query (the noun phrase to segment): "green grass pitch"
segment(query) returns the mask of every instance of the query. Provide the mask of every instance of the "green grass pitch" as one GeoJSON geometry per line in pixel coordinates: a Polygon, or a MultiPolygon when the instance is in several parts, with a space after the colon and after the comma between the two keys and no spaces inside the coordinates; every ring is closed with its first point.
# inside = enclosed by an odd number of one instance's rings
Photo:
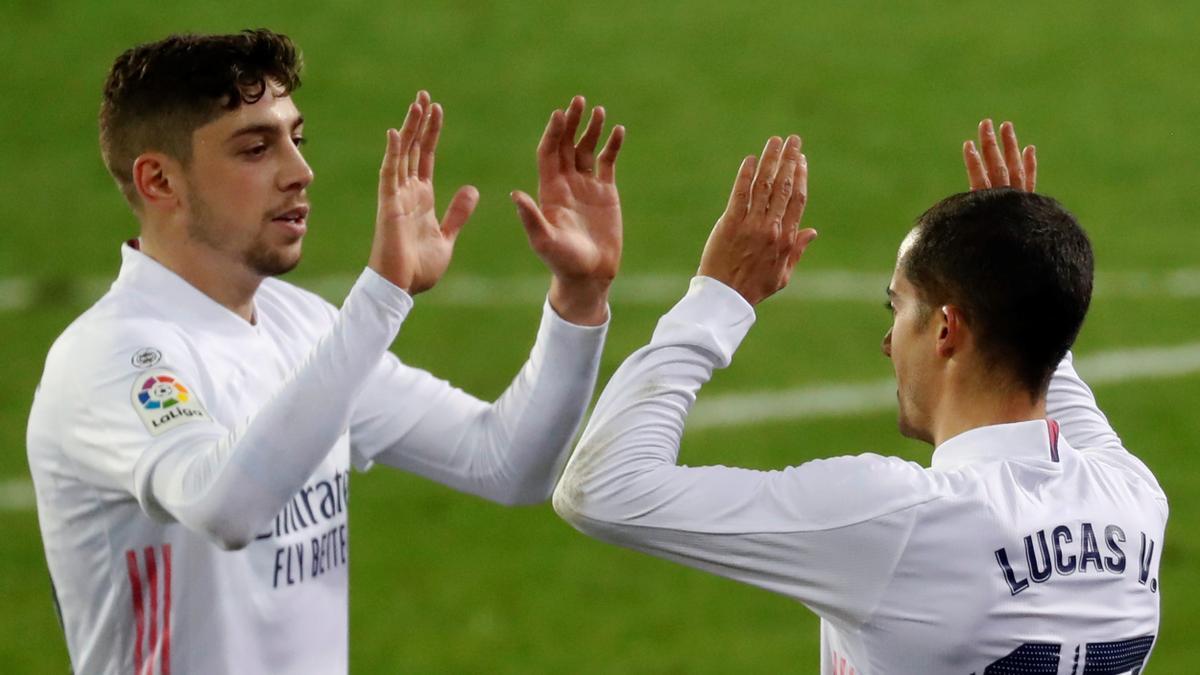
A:
{"type": "MultiPolygon", "coordinates": [[[[87,303],[54,290],[74,280],[114,275],[120,241],[137,227],[100,163],[94,124],[102,80],[112,59],[126,47],[176,30],[226,31],[266,25],[294,36],[306,55],[305,84],[295,97],[307,118],[314,212],[298,281],[355,272],[366,262],[374,211],[375,179],[386,126],[398,124],[416,88],[428,88],[447,110],[436,183],[443,202],[463,182],[479,186],[483,202],[461,238],[449,276],[526,277],[540,273],[506,193],[536,187],[533,149],[550,110],[582,92],[629,129],[618,171],[626,224],[625,274],[673,275],[683,291],[742,155],[757,152],[767,134],[801,133],[811,168],[809,223],[822,231],[792,282],[802,295],[807,273],[841,269],[887,274],[907,224],[936,199],[966,187],[958,150],[983,115],[1016,121],[1022,140],[1039,145],[1041,190],[1062,200],[1091,231],[1101,272],[1166,272],[1199,266],[1196,116],[1200,109],[1199,8],[1190,4],[1068,3],[374,2],[278,2],[165,5],[15,0],[0,5],[0,224],[0,278],[43,280],[46,293],[30,306],[0,311],[0,482],[27,478],[23,429],[48,344],[87,303]]],[[[353,479],[350,666],[354,672],[577,673],[816,672],[817,620],[788,599],[588,540],[558,521],[548,506],[505,510],[384,468],[353,479]]],[[[1200,647],[1189,631],[1200,624],[1200,417],[1200,376],[1098,386],[1099,400],[1128,445],[1154,468],[1173,502],[1162,571],[1163,625],[1151,672],[1195,673],[1200,647]]],[[[813,383],[871,381],[891,372],[877,347],[888,320],[876,302],[769,301],[735,363],[702,393],[779,389],[813,383]]],[[[516,371],[535,331],[540,305],[466,308],[439,301],[437,288],[422,298],[394,348],[400,355],[483,397],[496,396],[516,371]]],[[[875,450],[928,462],[928,449],[898,438],[892,412],[866,416],[693,431],[685,439],[685,461],[778,467],[822,456],[875,450]]],[[[66,650],[53,613],[35,513],[28,509],[0,510],[0,670],[9,673],[66,672],[66,650]]],[[[1098,297],[1076,352],[1193,343],[1200,331],[1200,297],[1098,297]]],[[[617,301],[601,379],[647,338],[663,305],[617,301]]]]}

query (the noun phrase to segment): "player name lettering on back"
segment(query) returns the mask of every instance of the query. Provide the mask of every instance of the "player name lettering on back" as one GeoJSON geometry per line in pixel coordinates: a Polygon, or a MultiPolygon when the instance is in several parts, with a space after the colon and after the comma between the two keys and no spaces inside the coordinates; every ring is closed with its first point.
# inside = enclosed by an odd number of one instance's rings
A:
{"type": "MultiPolygon", "coordinates": [[[[1122,576],[1131,566],[1127,564],[1126,545],[1131,544],[1122,528],[1114,524],[1098,527],[1088,521],[1071,525],[1065,524],[1039,530],[1023,537],[1023,546],[1017,547],[1011,556],[1007,547],[994,550],[994,555],[1008,590],[1014,596],[1037,584],[1078,573],[1106,573],[1122,576]]],[[[1140,531],[1140,548],[1138,553],[1137,582],[1156,592],[1158,583],[1150,577],[1155,550],[1155,541],[1140,531]]]]}

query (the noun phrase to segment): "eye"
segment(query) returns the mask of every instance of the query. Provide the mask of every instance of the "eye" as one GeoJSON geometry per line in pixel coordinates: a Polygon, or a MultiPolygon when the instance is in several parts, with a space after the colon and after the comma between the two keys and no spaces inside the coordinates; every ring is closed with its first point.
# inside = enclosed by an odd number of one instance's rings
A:
{"type": "Polygon", "coordinates": [[[264,155],[268,148],[267,144],[259,143],[243,151],[242,154],[254,157],[258,157],[264,155]]]}
{"type": "Polygon", "coordinates": [[[308,143],[308,138],[301,136],[296,136],[292,138],[292,141],[296,147],[300,147],[308,143]]]}
{"type": "Polygon", "coordinates": [[[883,306],[889,313],[894,315],[895,311],[894,304],[889,300],[883,302],[883,306]]]}

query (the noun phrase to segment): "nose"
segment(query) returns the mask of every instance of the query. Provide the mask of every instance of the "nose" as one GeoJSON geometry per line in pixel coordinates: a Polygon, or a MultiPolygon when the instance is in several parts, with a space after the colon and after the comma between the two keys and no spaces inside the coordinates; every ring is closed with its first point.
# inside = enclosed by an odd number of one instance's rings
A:
{"type": "Polygon", "coordinates": [[[891,350],[892,330],[889,328],[884,337],[881,343],[881,350],[884,355],[889,358],[891,357],[891,350]]]}
{"type": "Polygon", "coordinates": [[[313,181],[314,173],[297,146],[290,144],[286,158],[280,174],[280,188],[286,192],[303,190],[313,181]]]}

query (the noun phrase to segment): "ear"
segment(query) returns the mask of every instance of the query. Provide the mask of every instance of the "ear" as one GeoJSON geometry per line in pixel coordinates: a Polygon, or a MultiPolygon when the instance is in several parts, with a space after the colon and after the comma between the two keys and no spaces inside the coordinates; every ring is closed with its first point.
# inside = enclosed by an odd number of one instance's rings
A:
{"type": "Polygon", "coordinates": [[[956,305],[944,305],[935,310],[935,321],[937,325],[937,336],[936,349],[939,356],[947,359],[962,350],[966,344],[969,330],[962,311],[956,305]]]}
{"type": "Polygon", "coordinates": [[[182,198],[183,181],[179,163],[171,157],[159,152],[149,152],[139,155],[134,161],[132,174],[133,182],[144,207],[150,210],[158,210],[169,209],[179,204],[182,198]]]}

